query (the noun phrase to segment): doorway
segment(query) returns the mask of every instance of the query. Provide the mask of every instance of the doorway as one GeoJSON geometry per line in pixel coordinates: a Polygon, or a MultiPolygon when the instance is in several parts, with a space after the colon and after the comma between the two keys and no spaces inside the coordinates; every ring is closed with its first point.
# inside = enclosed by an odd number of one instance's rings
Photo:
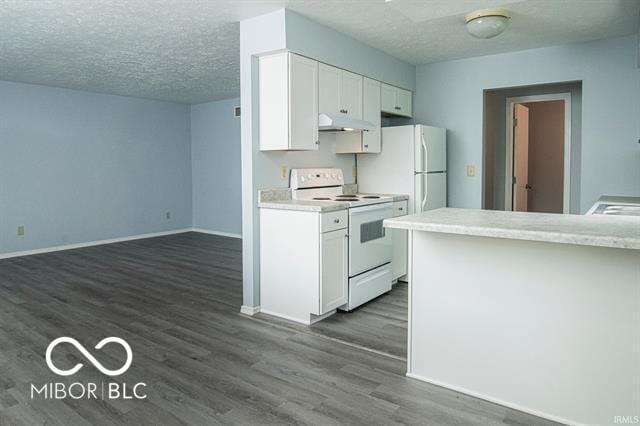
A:
{"type": "Polygon", "coordinates": [[[505,195],[505,210],[546,213],[569,213],[570,195],[571,111],[571,93],[566,93],[507,98],[506,136],[505,195]]]}

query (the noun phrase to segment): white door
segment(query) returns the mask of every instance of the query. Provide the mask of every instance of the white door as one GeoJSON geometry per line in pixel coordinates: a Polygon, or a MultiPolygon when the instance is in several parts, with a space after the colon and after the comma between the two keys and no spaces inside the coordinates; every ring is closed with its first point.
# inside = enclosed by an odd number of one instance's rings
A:
{"type": "Polygon", "coordinates": [[[363,76],[346,71],[342,71],[340,98],[340,110],[350,118],[362,119],[363,115],[363,76]]]}
{"type": "Polygon", "coordinates": [[[362,133],[362,152],[369,153],[380,153],[381,149],[381,114],[380,105],[381,85],[379,81],[366,78],[364,79],[363,102],[363,119],[372,123],[376,128],[362,133]]]}
{"type": "Polygon", "coordinates": [[[529,184],[528,180],[529,144],[529,110],[526,106],[519,104],[514,104],[514,117],[515,121],[514,130],[514,163],[513,206],[515,211],[528,211],[528,198],[529,184]]]}
{"type": "Polygon", "coordinates": [[[290,116],[289,125],[289,139],[290,149],[303,150],[315,150],[319,149],[318,120],[318,62],[298,55],[290,54],[289,63],[290,68],[289,77],[289,104],[289,112],[290,116]]]}
{"type": "Polygon", "coordinates": [[[396,104],[396,88],[387,84],[381,83],[381,111],[389,113],[394,113],[396,112],[395,108],[396,104]]]}
{"type": "Polygon", "coordinates": [[[446,129],[429,126],[420,125],[415,127],[415,170],[417,173],[424,172],[429,172],[446,171],[446,129]]]}
{"type": "Polygon", "coordinates": [[[415,189],[416,193],[415,198],[415,213],[439,208],[446,207],[446,173],[436,173],[417,173],[415,176],[415,189]]]}
{"type": "Polygon", "coordinates": [[[403,116],[410,117],[412,116],[412,93],[407,90],[396,88],[396,113],[403,116]]]}
{"type": "Polygon", "coordinates": [[[338,307],[347,303],[348,293],[348,237],[347,228],[335,231],[323,233],[321,241],[321,257],[320,302],[320,314],[326,313],[338,307]]]}
{"type": "Polygon", "coordinates": [[[319,89],[319,113],[324,113],[330,115],[336,115],[340,113],[340,94],[342,82],[342,70],[325,64],[320,63],[318,69],[319,79],[318,83],[319,89]]]}

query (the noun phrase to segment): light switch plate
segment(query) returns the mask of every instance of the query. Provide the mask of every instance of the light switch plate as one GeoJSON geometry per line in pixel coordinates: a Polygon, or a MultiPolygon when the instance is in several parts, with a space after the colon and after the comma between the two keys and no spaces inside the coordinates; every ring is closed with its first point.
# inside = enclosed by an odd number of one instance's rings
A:
{"type": "Polygon", "coordinates": [[[467,165],[467,169],[466,167],[467,172],[467,176],[470,177],[474,177],[475,175],[475,166],[473,165],[467,165]]]}
{"type": "Polygon", "coordinates": [[[288,178],[288,168],[286,165],[282,165],[280,168],[280,179],[283,180],[287,180],[288,178]]]}
{"type": "Polygon", "coordinates": [[[25,234],[25,227],[23,226],[18,226],[17,229],[17,235],[20,236],[24,236],[25,234]]]}

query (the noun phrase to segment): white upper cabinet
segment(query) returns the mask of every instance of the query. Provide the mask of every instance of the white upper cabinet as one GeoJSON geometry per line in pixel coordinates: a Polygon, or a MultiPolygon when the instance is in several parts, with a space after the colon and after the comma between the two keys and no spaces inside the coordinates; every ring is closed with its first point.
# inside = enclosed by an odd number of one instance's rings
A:
{"type": "Polygon", "coordinates": [[[340,95],[342,83],[342,70],[325,64],[319,63],[319,112],[331,115],[336,115],[340,113],[341,107],[340,95]]]}
{"type": "Polygon", "coordinates": [[[345,114],[350,118],[361,119],[363,118],[363,76],[342,70],[341,89],[340,95],[341,105],[345,114]]]}
{"type": "Polygon", "coordinates": [[[404,89],[399,88],[383,83],[381,89],[381,111],[388,114],[406,117],[412,117],[412,92],[404,89]]]}
{"type": "Polygon", "coordinates": [[[317,150],[319,145],[318,128],[318,62],[289,52],[259,57],[259,114],[260,150],[317,150]]]}
{"type": "Polygon", "coordinates": [[[350,133],[338,134],[336,137],[336,153],[342,154],[347,153],[380,153],[381,147],[381,106],[380,102],[381,94],[381,82],[371,79],[365,77],[363,84],[363,119],[370,122],[376,126],[373,130],[356,133],[350,133]]]}
{"type": "Polygon", "coordinates": [[[319,112],[331,115],[343,114],[355,119],[362,119],[363,107],[363,76],[324,64],[319,64],[319,112]]]}
{"type": "Polygon", "coordinates": [[[381,153],[381,82],[367,78],[364,79],[363,112],[363,119],[374,124],[375,128],[362,134],[362,152],[367,153],[381,153]]]}

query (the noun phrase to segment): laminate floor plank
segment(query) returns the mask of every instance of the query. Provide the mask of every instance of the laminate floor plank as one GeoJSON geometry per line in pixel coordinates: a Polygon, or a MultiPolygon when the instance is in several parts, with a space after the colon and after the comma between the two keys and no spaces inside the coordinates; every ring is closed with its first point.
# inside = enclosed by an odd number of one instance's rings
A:
{"type": "Polygon", "coordinates": [[[407,288],[402,283],[385,295],[351,313],[339,314],[309,328],[263,315],[249,317],[238,313],[242,302],[241,240],[195,233],[186,233],[168,236],[9,259],[0,260],[0,425],[224,425],[305,424],[312,425],[471,424],[550,425],[548,421],[405,377],[406,331],[407,288]],[[88,382],[146,383],[146,399],[31,399],[30,384],[88,382]],[[83,344],[106,368],[119,368],[125,355],[123,348],[109,344],[97,351],[93,347],[106,336],[117,336],[128,342],[133,352],[133,363],[127,372],[115,378],[106,378],[71,345],[58,345],[51,357],[57,367],[67,369],[80,362],[85,365],[74,376],[57,376],[47,368],[44,351],[53,339],[63,336],[73,337],[83,344]],[[361,349],[355,345],[366,346],[392,356],[361,349]]]}

